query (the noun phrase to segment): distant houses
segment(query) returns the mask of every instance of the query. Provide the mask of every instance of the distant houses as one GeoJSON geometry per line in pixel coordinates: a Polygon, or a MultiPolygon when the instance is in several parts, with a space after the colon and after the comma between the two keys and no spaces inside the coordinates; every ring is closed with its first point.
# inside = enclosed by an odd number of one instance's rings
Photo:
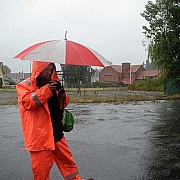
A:
{"type": "Polygon", "coordinates": [[[7,75],[6,75],[8,79],[12,79],[10,80],[16,84],[31,76],[31,73],[17,72],[19,73],[7,73],[7,75]]]}
{"type": "Polygon", "coordinates": [[[160,76],[160,71],[158,70],[147,70],[142,66],[144,65],[132,65],[129,63],[122,63],[122,65],[113,65],[105,67],[99,74],[99,81],[101,82],[105,82],[113,84],[117,84],[119,85],[126,86],[135,82],[148,78],[154,79],[160,76]]]}
{"type": "MultiPolygon", "coordinates": [[[[92,75],[91,82],[98,82],[96,81],[107,83],[123,86],[128,86],[128,85],[142,80],[146,78],[154,79],[160,76],[160,71],[158,70],[146,70],[143,65],[132,65],[129,63],[122,63],[122,65],[114,65],[108,66],[104,68],[101,70],[98,69],[94,70],[94,74],[92,75]]],[[[13,73],[8,73],[7,72],[6,77],[16,84],[27,78],[31,76],[31,73],[25,73],[22,71],[23,72],[13,73]]]]}

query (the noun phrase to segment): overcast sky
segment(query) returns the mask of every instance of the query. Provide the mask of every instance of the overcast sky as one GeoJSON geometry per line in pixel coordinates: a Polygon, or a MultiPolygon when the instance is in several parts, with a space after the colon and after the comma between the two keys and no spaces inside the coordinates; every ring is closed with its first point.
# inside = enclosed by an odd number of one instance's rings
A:
{"type": "Polygon", "coordinates": [[[12,58],[26,48],[36,43],[43,41],[59,39],[64,39],[64,35],[66,30],[68,31],[67,38],[68,39],[90,47],[98,52],[113,64],[120,64],[123,62],[129,62],[133,64],[142,64],[142,62],[146,60],[147,54],[142,44],[144,37],[142,26],[148,24],[141,15],[139,14],[145,10],[146,0],[0,0],[0,61],[9,66],[13,72],[18,72],[24,70],[24,72],[29,72],[29,61],[22,61],[18,59],[14,59],[12,58]]]}

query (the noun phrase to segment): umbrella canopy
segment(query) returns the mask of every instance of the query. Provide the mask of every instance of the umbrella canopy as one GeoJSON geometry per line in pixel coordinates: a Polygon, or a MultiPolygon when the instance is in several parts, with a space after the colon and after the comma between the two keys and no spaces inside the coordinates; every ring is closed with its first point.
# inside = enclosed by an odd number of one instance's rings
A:
{"type": "Polygon", "coordinates": [[[110,65],[110,62],[108,61],[96,51],[90,48],[77,43],[66,39],[62,40],[53,40],[39,43],[31,46],[20,53],[13,58],[18,58],[22,60],[30,60],[35,61],[35,60],[39,61],[52,62],[56,63],[74,65],[91,66],[95,66],[104,67],[110,65]]]}

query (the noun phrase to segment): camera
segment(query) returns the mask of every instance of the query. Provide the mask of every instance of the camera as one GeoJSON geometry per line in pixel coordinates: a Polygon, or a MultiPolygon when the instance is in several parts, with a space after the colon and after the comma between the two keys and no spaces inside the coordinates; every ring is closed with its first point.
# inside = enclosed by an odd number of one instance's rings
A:
{"type": "Polygon", "coordinates": [[[60,81],[56,80],[54,81],[57,83],[56,88],[57,92],[58,91],[64,87],[62,86],[60,81]]]}
{"type": "MultiPolygon", "coordinates": [[[[55,79],[56,84],[57,82],[56,89],[58,92],[58,94],[63,94],[65,91],[63,86],[62,86],[60,81],[56,80],[55,79]]],[[[54,83],[52,81],[48,83],[54,83]]]]}

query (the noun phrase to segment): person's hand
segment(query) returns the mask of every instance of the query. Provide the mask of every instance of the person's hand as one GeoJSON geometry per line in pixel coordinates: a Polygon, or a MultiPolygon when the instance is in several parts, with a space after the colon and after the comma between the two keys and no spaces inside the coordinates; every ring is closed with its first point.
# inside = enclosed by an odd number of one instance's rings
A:
{"type": "Polygon", "coordinates": [[[51,91],[51,92],[55,91],[58,83],[56,82],[51,82],[53,83],[48,83],[47,85],[51,91]]]}

